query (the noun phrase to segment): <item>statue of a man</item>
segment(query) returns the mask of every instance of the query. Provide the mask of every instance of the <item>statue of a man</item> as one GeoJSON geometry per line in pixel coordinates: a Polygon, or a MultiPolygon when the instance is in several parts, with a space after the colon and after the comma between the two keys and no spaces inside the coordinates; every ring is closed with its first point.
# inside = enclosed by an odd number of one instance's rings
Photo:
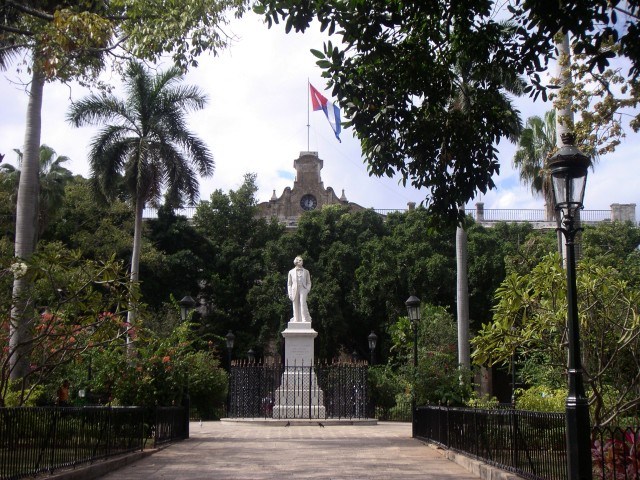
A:
{"type": "Polygon", "coordinates": [[[298,255],[294,260],[295,268],[291,269],[288,274],[288,295],[293,304],[293,309],[294,315],[292,320],[296,322],[311,322],[311,318],[308,310],[307,301],[307,297],[311,287],[311,281],[309,272],[303,266],[303,259],[298,255]]]}

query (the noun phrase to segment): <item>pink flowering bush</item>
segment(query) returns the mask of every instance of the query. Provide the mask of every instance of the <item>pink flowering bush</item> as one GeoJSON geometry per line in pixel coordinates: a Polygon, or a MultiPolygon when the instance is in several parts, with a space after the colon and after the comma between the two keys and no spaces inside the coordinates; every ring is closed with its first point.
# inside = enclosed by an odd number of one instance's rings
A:
{"type": "Polygon", "coordinates": [[[613,480],[640,480],[640,430],[628,428],[623,431],[621,429],[609,430],[600,430],[600,437],[593,442],[592,451],[593,474],[594,479],[613,480]],[[605,434],[609,434],[607,438],[603,438],[605,434]]]}

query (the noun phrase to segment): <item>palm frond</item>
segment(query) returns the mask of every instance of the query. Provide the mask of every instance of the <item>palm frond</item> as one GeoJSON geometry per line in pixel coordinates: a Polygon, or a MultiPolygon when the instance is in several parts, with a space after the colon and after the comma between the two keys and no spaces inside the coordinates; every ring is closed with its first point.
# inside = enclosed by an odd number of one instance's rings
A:
{"type": "Polygon", "coordinates": [[[124,80],[126,99],[120,100],[110,95],[90,96],[73,105],[67,119],[76,126],[92,123],[108,123],[93,140],[90,151],[90,158],[92,177],[106,195],[114,185],[111,179],[122,177],[131,198],[148,202],[158,202],[165,187],[176,202],[185,199],[191,202],[198,198],[198,175],[207,176],[212,174],[214,165],[213,158],[205,143],[189,131],[187,121],[187,112],[202,109],[206,104],[206,96],[196,87],[179,85],[184,78],[179,68],[172,68],[152,75],[140,62],[130,62],[125,71],[124,80]]]}
{"type": "Polygon", "coordinates": [[[93,94],[72,104],[67,114],[67,121],[76,127],[88,125],[94,125],[114,121],[131,126],[136,126],[135,118],[131,114],[126,104],[114,96],[105,94],[99,95],[93,94]]]}

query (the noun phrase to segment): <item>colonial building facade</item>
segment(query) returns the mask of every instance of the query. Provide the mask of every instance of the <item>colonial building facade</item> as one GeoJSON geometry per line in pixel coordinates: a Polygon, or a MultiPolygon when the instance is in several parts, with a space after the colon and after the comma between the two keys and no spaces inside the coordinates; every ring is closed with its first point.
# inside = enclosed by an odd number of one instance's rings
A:
{"type": "Polygon", "coordinates": [[[362,206],[348,201],[343,190],[339,198],[332,187],[325,188],[321,176],[321,171],[323,167],[323,160],[318,157],[318,152],[303,151],[293,164],[296,174],[293,187],[286,187],[278,198],[274,189],[272,197],[268,202],[258,203],[259,217],[270,218],[276,218],[279,222],[291,227],[295,227],[300,216],[305,212],[319,209],[328,205],[343,205],[349,207],[350,211],[365,210],[362,206]]]}

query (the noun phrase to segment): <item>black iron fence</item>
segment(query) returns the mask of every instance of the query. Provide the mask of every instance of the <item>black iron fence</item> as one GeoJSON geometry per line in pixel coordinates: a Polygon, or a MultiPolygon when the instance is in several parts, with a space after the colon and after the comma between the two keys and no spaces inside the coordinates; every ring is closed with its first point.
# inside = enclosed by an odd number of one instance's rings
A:
{"type": "Polygon", "coordinates": [[[151,409],[136,407],[20,407],[16,408],[0,408],[0,480],[13,480],[73,467],[121,454],[143,450],[148,442],[152,446],[188,437],[188,420],[186,423],[185,407],[162,407],[151,409]]]}
{"type": "Polygon", "coordinates": [[[280,419],[297,418],[301,419],[342,418],[372,418],[375,412],[371,403],[367,387],[367,365],[363,363],[347,363],[319,364],[312,366],[284,366],[280,364],[265,364],[239,362],[232,364],[230,376],[228,418],[271,418],[280,419]]]}
{"type": "Polygon", "coordinates": [[[526,478],[537,479],[562,480],[566,479],[565,416],[561,413],[545,413],[506,409],[491,409],[491,410],[426,406],[417,408],[416,414],[415,437],[436,442],[452,450],[466,454],[503,469],[512,471],[526,478]]]}
{"type": "Polygon", "coordinates": [[[392,407],[388,408],[384,408],[376,404],[375,413],[375,418],[381,421],[406,422],[412,422],[412,409],[411,411],[412,404],[410,400],[406,401],[399,401],[392,407]]]}
{"type": "MultiPolygon", "coordinates": [[[[510,409],[478,409],[426,406],[416,408],[415,437],[442,445],[447,448],[473,457],[502,469],[514,472],[523,477],[536,480],[563,480],[567,478],[565,413],[534,412],[510,409]]],[[[640,480],[640,429],[624,429],[594,428],[592,432],[592,446],[593,478],[605,480],[640,480]]]]}

